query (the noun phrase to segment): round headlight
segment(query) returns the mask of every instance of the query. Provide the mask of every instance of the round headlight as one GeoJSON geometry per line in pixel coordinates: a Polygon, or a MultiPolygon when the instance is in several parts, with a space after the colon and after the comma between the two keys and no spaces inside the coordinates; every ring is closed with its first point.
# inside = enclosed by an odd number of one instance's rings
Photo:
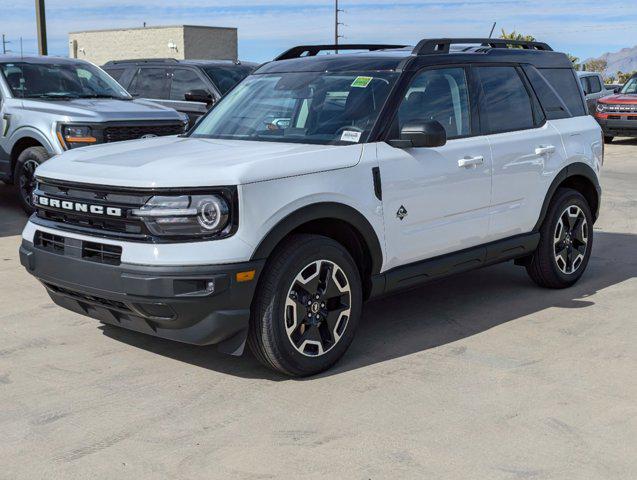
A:
{"type": "Polygon", "coordinates": [[[201,199],[197,208],[198,212],[198,221],[202,228],[211,231],[217,229],[220,224],[223,217],[223,212],[227,212],[227,204],[221,199],[217,197],[207,197],[202,199],[201,199]]]}

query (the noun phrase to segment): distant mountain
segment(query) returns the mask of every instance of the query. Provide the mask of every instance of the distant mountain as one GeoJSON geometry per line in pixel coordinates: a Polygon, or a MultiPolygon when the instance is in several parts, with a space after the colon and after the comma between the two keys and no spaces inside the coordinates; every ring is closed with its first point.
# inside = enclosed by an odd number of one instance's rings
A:
{"type": "Polygon", "coordinates": [[[607,74],[614,74],[620,71],[625,73],[637,71],[637,46],[630,48],[624,48],[617,52],[606,53],[597,58],[602,59],[607,61],[607,68],[605,72],[607,74]]]}

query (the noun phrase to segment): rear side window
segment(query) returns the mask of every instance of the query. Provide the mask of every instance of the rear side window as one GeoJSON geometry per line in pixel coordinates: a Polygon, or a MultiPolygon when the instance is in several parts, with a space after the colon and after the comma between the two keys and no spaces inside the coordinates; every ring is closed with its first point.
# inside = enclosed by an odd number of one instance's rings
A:
{"type": "Polygon", "coordinates": [[[577,81],[576,77],[572,69],[566,68],[562,69],[554,68],[539,69],[543,75],[557,92],[568,108],[573,116],[583,116],[587,114],[577,81]]]}
{"type": "Polygon", "coordinates": [[[481,119],[484,125],[484,129],[489,133],[497,133],[534,128],[534,115],[530,96],[519,73],[514,67],[504,66],[500,67],[477,67],[475,70],[482,85],[483,97],[480,107],[481,119]]]}
{"type": "Polygon", "coordinates": [[[161,68],[140,68],[137,73],[131,84],[130,93],[143,98],[165,99],[167,95],[168,85],[168,73],[167,69],[161,68]]]}
{"type": "Polygon", "coordinates": [[[253,67],[241,65],[221,65],[217,66],[208,66],[204,67],[204,70],[211,79],[221,94],[224,95],[238,83],[246,77],[253,71],[253,67]]]}
{"type": "Polygon", "coordinates": [[[536,68],[530,65],[524,65],[523,69],[533,89],[541,104],[541,108],[543,109],[547,119],[552,120],[572,117],[569,110],[556,91],[536,68]]]}

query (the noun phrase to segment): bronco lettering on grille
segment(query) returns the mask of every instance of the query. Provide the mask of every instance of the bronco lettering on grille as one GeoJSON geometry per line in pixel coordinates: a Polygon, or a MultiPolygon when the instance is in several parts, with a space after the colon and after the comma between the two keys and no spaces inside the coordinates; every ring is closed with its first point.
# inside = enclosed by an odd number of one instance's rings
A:
{"type": "Polygon", "coordinates": [[[89,213],[95,215],[114,217],[123,217],[122,208],[106,206],[56,199],[43,196],[36,196],[34,200],[36,204],[45,207],[81,213],[89,213]]]}

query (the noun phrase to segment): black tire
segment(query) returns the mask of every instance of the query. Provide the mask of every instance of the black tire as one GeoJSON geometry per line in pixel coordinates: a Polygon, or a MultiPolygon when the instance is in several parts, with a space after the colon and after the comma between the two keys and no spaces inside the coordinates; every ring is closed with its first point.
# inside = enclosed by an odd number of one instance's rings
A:
{"type": "Polygon", "coordinates": [[[608,144],[612,143],[612,142],[614,138],[613,136],[606,136],[605,134],[604,139],[604,143],[608,144]]]}
{"type": "Polygon", "coordinates": [[[590,207],[584,196],[577,191],[566,188],[559,188],[555,194],[551,202],[545,219],[540,230],[540,241],[537,249],[530,263],[526,268],[529,275],[536,284],[543,287],[557,289],[570,287],[579,280],[586,268],[591,254],[593,243],[593,220],[590,207]]]}
{"type": "Polygon", "coordinates": [[[27,214],[31,214],[34,210],[32,202],[32,195],[35,185],[35,177],[34,175],[36,167],[51,158],[46,149],[40,146],[26,148],[19,156],[17,160],[14,175],[14,182],[17,187],[20,203],[27,214]]]}
{"type": "Polygon", "coordinates": [[[317,235],[292,235],[280,245],[269,260],[259,282],[252,308],[248,345],[257,359],[266,366],[290,376],[306,376],[316,374],[329,368],[341,358],[353,340],[362,307],[362,288],[359,272],[355,263],[345,248],[334,240],[317,235]],[[315,301],[311,291],[326,294],[315,301]],[[299,284],[299,278],[305,282],[304,273],[311,281],[299,284]],[[306,306],[307,297],[312,298],[312,306],[306,306]],[[315,308],[324,307],[315,315],[311,315],[315,308]],[[334,288],[338,289],[337,296],[330,297],[334,288]],[[331,283],[322,282],[321,277],[330,279],[331,283]],[[343,285],[350,291],[343,295],[343,285]],[[320,338],[318,342],[314,341],[316,334],[320,338]],[[312,291],[315,282],[318,286],[312,291]],[[326,337],[332,341],[324,341],[326,337]]]}

